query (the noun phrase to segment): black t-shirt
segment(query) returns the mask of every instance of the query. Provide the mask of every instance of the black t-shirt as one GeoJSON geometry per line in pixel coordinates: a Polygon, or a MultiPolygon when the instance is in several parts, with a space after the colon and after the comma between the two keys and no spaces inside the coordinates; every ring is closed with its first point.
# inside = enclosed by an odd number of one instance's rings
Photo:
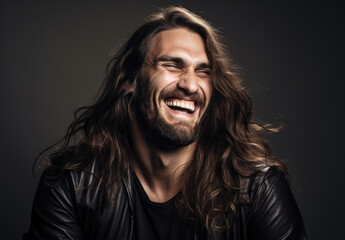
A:
{"type": "Polygon", "coordinates": [[[176,205],[176,201],[182,196],[178,193],[176,196],[164,203],[156,203],[151,201],[144,190],[138,178],[135,175],[135,181],[133,194],[134,202],[134,225],[135,239],[142,240],[150,239],[151,240],[172,240],[179,239],[177,240],[185,239],[185,222],[183,216],[177,212],[176,205]]]}

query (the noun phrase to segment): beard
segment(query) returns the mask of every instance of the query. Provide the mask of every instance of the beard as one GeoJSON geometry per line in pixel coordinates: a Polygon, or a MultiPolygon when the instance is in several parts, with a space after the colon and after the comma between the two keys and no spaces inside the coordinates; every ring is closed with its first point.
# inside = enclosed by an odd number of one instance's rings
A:
{"type": "Polygon", "coordinates": [[[169,124],[159,113],[157,108],[151,110],[148,105],[142,102],[140,104],[136,103],[135,112],[136,118],[140,128],[148,140],[164,148],[172,148],[177,147],[186,146],[194,142],[197,138],[199,134],[200,130],[200,124],[196,122],[195,126],[191,126],[187,124],[182,122],[174,124],[169,124]]]}
{"type": "MultiPolygon", "coordinates": [[[[173,124],[168,123],[160,113],[158,107],[154,101],[154,91],[148,86],[141,86],[138,94],[134,102],[135,106],[134,105],[135,114],[138,124],[144,135],[149,141],[164,149],[173,149],[177,147],[186,146],[196,141],[200,132],[200,126],[205,118],[206,112],[204,114],[201,120],[193,126],[183,121],[173,124]]],[[[182,98],[186,96],[182,90],[176,89],[172,90],[163,90],[158,98],[162,100],[168,97],[177,97],[182,98]]],[[[204,99],[199,95],[194,96],[187,96],[200,104],[200,107],[204,106],[204,99]]],[[[145,83],[149,81],[141,81],[145,83]]]]}
{"type": "Polygon", "coordinates": [[[158,115],[150,121],[147,121],[147,123],[151,122],[150,126],[152,134],[161,142],[175,146],[186,146],[192,143],[196,140],[199,133],[200,128],[197,122],[194,127],[189,126],[185,124],[181,123],[174,125],[169,124],[159,115],[158,115]]]}

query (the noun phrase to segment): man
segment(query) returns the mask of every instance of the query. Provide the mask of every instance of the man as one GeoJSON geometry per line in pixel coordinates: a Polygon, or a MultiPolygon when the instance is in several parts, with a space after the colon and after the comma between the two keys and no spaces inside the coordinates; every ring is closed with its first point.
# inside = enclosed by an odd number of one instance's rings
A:
{"type": "Polygon", "coordinates": [[[286,167],[270,154],[267,144],[259,133],[270,128],[251,122],[251,101],[241,85],[217,33],[211,25],[198,16],[180,7],[169,7],[149,16],[144,24],[139,27],[109,63],[103,88],[95,104],[81,109],[77,112],[75,121],[71,124],[59,150],[51,154],[37,191],[33,206],[32,220],[27,239],[38,239],[262,239],[306,239],[303,223],[299,211],[286,180],[286,167]],[[75,138],[77,142],[71,143],[71,138],[75,138]]]}

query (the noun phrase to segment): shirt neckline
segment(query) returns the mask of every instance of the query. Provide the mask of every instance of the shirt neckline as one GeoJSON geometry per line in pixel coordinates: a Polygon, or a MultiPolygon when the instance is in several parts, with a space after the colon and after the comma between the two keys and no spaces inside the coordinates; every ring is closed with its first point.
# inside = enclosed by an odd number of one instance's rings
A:
{"type": "Polygon", "coordinates": [[[176,199],[178,199],[181,194],[181,192],[179,192],[174,196],[165,202],[161,203],[159,202],[155,202],[151,201],[143,187],[139,179],[135,173],[134,172],[134,177],[135,183],[138,187],[141,194],[144,198],[147,203],[152,206],[164,208],[162,207],[170,207],[175,204],[176,199]]]}

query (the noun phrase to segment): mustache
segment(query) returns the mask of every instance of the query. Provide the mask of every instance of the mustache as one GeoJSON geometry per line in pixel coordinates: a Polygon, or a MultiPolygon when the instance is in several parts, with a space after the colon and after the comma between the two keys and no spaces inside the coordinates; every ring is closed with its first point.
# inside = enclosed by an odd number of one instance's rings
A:
{"type": "Polygon", "coordinates": [[[206,105],[205,104],[205,102],[203,96],[198,92],[191,94],[186,94],[183,90],[177,89],[163,89],[160,95],[161,100],[162,99],[173,98],[186,99],[194,101],[197,105],[202,106],[206,105]]]}

